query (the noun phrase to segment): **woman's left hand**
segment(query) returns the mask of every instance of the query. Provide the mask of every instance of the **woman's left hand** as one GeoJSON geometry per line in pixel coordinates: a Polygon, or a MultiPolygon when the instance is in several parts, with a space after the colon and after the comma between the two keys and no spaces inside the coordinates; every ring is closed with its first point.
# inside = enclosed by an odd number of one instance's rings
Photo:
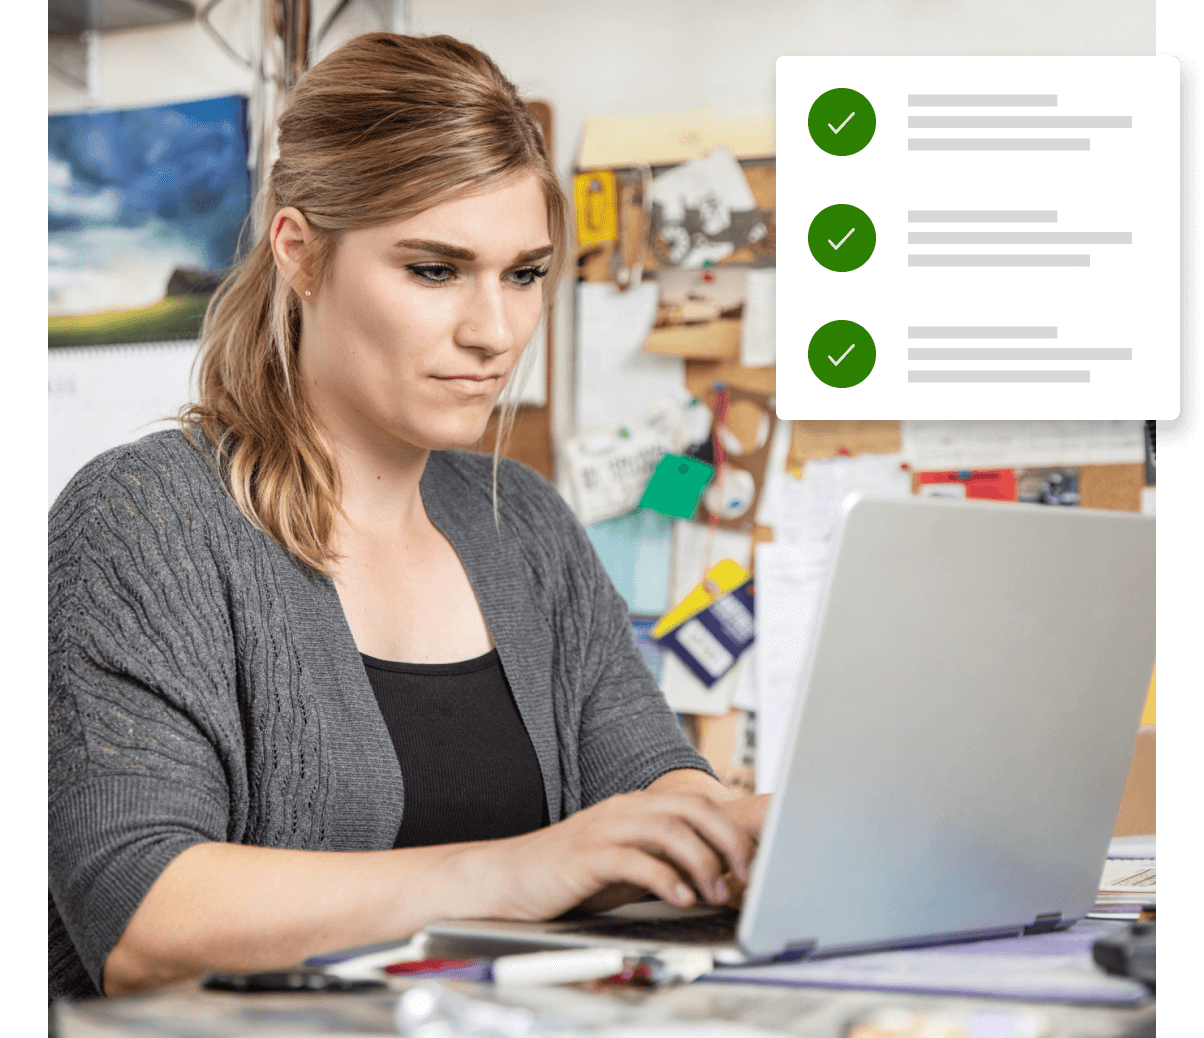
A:
{"type": "MultiPolygon", "coordinates": [[[[769,794],[755,795],[741,795],[704,772],[696,769],[680,769],[665,773],[647,787],[649,791],[702,793],[710,797],[729,818],[734,823],[750,837],[755,845],[759,839],[770,798],[769,794]]],[[[591,911],[605,911],[631,902],[645,895],[647,890],[630,884],[613,884],[582,903],[579,907],[591,911]]],[[[735,874],[729,871],[722,876],[732,894],[727,903],[732,909],[741,907],[746,886],[735,874]]]]}

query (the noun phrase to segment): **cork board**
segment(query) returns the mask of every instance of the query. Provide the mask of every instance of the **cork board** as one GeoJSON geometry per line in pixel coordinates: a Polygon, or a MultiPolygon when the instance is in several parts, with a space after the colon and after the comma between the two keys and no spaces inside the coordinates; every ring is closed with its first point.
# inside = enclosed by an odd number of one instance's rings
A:
{"type": "Polygon", "coordinates": [[[901,450],[901,428],[898,420],[888,421],[797,421],[793,423],[790,449],[787,456],[786,469],[792,471],[800,471],[806,461],[844,454],[854,455],[865,453],[895,454],[901,450]]]}
{"type": "Polygon", "coordinates": [[[1080,470],[1080,503],[1081,507],[1133,512],[1141,512],[1141,490],[1144,483],[1144,464],[1138,463],[1125,465],[1105,465],[1083,466],[1080,470]]]}

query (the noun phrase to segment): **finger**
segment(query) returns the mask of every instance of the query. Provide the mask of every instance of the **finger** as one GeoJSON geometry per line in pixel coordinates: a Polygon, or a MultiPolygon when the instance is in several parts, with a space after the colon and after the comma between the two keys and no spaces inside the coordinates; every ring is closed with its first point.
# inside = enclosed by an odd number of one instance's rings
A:
{"type": "Polygon", "coordinates": [[[672,816],[634,818],[629,823],[629,840],[673,865],[683,876],[692,882],[696,890],[708,901],[718,904],[726,903],[730,889],[720,880],[727,867],[714,849],[689,823],[672,816]]]}
{"type": "Polygon", "coordinates": [[[690,824],[720,856],[733,873],[743,882],[748,882],[750,862],[756,846],[747,832],[730,818],[717,803],[702,795],[677,794],[663,797],[666,801],[671,801],[676,813],[690,824]]]}
{"type": "Polygon", "coordinates": [[[671,865],[635,847],[614,846],[595,854],[593,873],[595,881],[601,885],[612,883],[630,883],[647,889],[665,901],[683,907],[689,907],[695,903],[695,894],[671,865]]]}

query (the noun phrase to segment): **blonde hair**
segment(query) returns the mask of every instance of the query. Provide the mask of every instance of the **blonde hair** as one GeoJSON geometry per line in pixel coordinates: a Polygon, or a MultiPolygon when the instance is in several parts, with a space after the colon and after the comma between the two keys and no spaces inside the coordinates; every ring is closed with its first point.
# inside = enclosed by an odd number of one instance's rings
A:
{"type": "MultiPolygon", "coordinates": [[[[373,32],[353,38],[301,77],[279,122],[279,156],[259,193],[256,244],[215,292],[205,315],[197,364],[198,399],[179,414],[180,427],[194,442],[198,428],[216,448],[219,470],[231,496],[249,521],[315,570],[326,574],[336,557],[330,544],[339,505],[339,473],[296,374],[301,315],[300,300],[275,265],[268,221],[284,206],[302,211],[316,237],[305,258],[305,284],[321,284],[343,232],[401,220],[464,193],[486,189],[527,170],[542,181],[554,253],[544,287],[545,309],[565,265],[568,205],[555,174],[539,124],[511,82],[481,50],[448,36],[417,37],[373,32]]],[[[498,454],[513,417],[514,395],[508,385],[494,450],[495,515],[498,454]]]]}

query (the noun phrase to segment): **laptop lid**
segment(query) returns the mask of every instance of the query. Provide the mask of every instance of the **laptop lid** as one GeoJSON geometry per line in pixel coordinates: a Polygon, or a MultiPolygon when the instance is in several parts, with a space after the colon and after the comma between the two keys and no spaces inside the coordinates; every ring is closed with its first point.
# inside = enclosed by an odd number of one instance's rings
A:
{"type": "Polygon", "coordinates": [[[1119,806],[1154,660],[1154,520],[1143,516],[1072,508],[922,499],[884,501],[852,497],[842,506],[808,661],[800,677],[789,739],[738,928],[740,947],[751,956],[885,946],[1065,924],[1090,911],[1119,806]]]}

